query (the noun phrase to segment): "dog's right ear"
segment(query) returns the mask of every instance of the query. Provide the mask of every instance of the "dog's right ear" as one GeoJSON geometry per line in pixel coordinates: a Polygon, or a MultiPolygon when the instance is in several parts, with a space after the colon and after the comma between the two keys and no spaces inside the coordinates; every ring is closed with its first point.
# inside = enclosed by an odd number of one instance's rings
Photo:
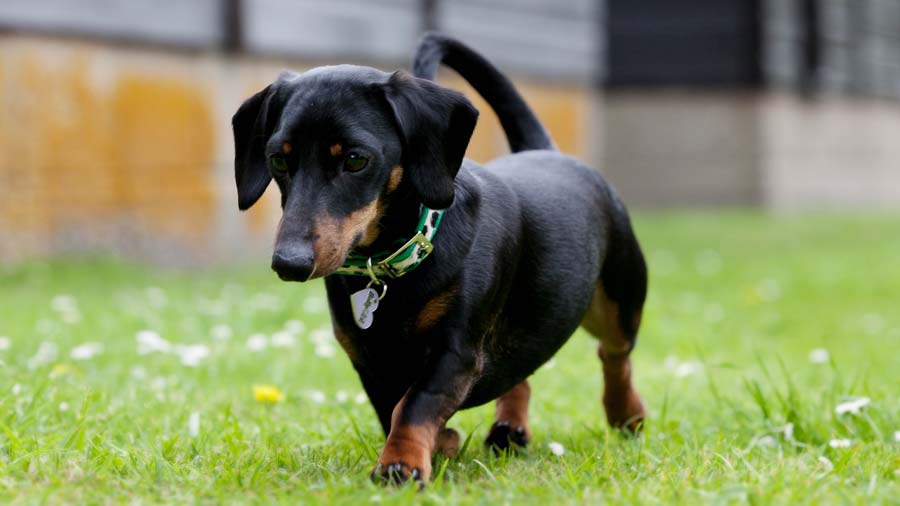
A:
{"type": "Polygon", "coordinates": [[[234,115],[232,121],[235,149],[235,176],[238,194],[239,209],[243,211],[252,206],[262,195],[272,179],[265,154],[265,147],[268,139],[271,120],[269,112],[269,106],[274,94],[273,85],[269,85],[245,101],[234,115]]]}

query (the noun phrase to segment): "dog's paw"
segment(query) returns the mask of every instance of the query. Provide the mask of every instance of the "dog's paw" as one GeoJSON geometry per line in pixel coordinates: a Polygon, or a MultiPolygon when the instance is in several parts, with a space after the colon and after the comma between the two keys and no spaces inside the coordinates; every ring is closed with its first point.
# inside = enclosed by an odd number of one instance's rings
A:
{"type": "Polygon", "coordinates": [[[437,440],[436,449],[447,458],[454,458],[458,455],[460,447],[460,437],[458,432],[454,429],[445,427],[438,435],[437,440]]]}
{"type": "Polygon", "coordinates": [[[605,394],[603,400],[608,422],[613,427],[621,430],[624,434],[635,436],[640,434],[643,429],[646,412],[640,398],[635,390],[630,387],[626,392],[622,393],[617,392],[613,395],[609,393],[605,394]]]}
{"type": "Polygon", "coordinates": [[[491,448],[494,452],[498,454],[510,449],[517,449],[526,447],[530,439],[530,434],[527,428],[523,426],[512,427],[508,421],[498,421],[493,424],[485,441],[485,445],[491,448]]]}
{"type": "Polygon", "coordinates": [[[390,485],[401,485],[410,481],[414,482],[420,488],[424,487],[425,483],[422,471],[418,468],[412,468],[404,462],[393,462],[392,463],[378,464],[370,474],[371,480],[377,484],[390,485]]]}

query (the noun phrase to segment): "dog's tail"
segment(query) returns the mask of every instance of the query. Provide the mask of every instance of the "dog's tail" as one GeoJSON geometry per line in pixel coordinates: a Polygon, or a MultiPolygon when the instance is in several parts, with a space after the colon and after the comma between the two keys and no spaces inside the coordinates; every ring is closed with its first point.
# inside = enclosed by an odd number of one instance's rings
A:
{"type": "Polygon", "coordinates": [[[434,80],[438,66],[442,63],[453,69],[469,82],[494,110],[505,132],[512,152],[543,149],[555,150],[556,146],[545,129],[510,81],[495,67],[483,57],[470,48],[458,41],[435,32],[427,32],[418,44],[413,61],[413,72],[416,77],[434,80]]]}

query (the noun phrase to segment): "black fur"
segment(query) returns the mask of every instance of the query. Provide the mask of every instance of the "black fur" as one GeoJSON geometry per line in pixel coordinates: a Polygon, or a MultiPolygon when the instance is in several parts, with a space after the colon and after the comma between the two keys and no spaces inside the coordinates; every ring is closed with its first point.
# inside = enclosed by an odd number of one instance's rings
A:
{"type": "Polygon", "coordinates": [[[600,279],[609,297],[621,307],[622,323],[633,343],[646,291],[646,267],[623,204],[598,172],[552,149],[553,142],[508,80],[491,65],[459,42],[431,34],[420,44],[414,67],[417,75],[430,79],[442,58],[466,77],[497,111],[515,153],[481,166],[462,158],[478,113],[463,96],[419,77],[349,66],[319,68],[302,74],[284,74],[271,86],[248,100],[235,115],[236,167],[240,209],[248,208],[261,194],[270,177],[264,160],[286,141],[293,143],[288,177],[276,178],[283,195],[284,213],[275,251],[293,251],[301,263],[316,235],[312,220],[317,215],[346,216],[380,197],[386,203],[377,240],[362,248],[354,238],[355,253],[389,250],[394,241],[412,236],[421,204],[439,208],[449,206],[434,242],[435,252],[418,268],[399,279],[388,280],[389,292],[376,311],[372,327],[362,331],[354,325],[348,296],[366,286],[368,278],[324,274],[333,323],[387,434],[391,429],[391,413],[406,394],[398,420],[409,424],[444,423],[455,411],[489,402],[527,378],[565,343],[582,321],[600,279]],[[343,172],[327,155],[327,146],[335,141],[373,156],[369,167],[358,173],[343,172]],[[429,300],[450,291],[449,304],[434,327],[417,329],[417,319],[429,300]],[[404,166],[403,182],[388,196],[385,188],[393,166],[404,166]]]}

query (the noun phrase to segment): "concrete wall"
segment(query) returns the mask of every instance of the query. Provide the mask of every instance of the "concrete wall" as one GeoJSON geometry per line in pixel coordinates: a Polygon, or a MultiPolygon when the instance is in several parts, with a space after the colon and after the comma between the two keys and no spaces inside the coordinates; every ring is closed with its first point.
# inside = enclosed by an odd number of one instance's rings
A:
{"type": "Polygon", "coordinates": [[[612,92],[599,97],[597,136],[603,141],[595,145],[594,158],[633,207],[671,207],[756,206],[777,210],[820,209],[900,209],[900,103],[888,100],[833,95],[812,100],[784,93],[675,91],[671,90],[612,92]]]}

